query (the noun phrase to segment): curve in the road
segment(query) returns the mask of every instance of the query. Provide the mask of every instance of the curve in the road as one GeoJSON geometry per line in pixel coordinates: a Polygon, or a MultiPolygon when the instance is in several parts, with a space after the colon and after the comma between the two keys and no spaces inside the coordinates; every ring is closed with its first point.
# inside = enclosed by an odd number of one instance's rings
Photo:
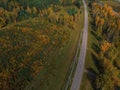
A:
{"type": "Polygon", "coordinates": [[[81,81],[84,69],[84,66],[86,54],[87,45],[88,31],[88,15],[87,6],[85,0],[83,0],[85,14],[84,27],[83,33],[82,44],[79,57],[78,63],[76,68],[75,73],[71,87],[71,90],[79,90],[80,88],[81,81]]]}

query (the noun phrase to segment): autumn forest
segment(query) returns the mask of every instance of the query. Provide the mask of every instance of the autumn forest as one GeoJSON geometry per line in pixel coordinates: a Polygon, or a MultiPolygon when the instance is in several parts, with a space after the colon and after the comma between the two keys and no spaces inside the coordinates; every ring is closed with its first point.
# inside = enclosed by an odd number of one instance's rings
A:
{"type": "Polygon", "coordinates": [[[45,79],[48,80],[49,76],[52,75],[55,68],[56,60],[55,62],[54,58],[57,49],[64,47],[65,43],[69,40],[71,33],[74,29],[75,28],[74,24],[76,20],[80,18],[80,8],[81,2],[78,0],[74,1],[70,0],[0,0],[0,90],[23,90],[33,79],[36,75],[42,71],[46,71],[45,74],[44,74],[40,77],[41,79],[40,83],[44,84],[45,83],[45,79]]]}
{"type": "Polygon", "coordinates": [[[72,90],[70,88],[72,84],[76,69],[80,54],[82,50],[80,47],[82,46],[82,39],[84,35],[84,22],[86,25],[85,12],[85,2],[87,6],[88,18],[88,31],[87,46],[85,62],[84,69],[82,73],[83,76],[80,87],[80,90],[120,90],[120,2],[117,0],[110,1],[112,0],[0,0],[0,90],[72,90]]]}

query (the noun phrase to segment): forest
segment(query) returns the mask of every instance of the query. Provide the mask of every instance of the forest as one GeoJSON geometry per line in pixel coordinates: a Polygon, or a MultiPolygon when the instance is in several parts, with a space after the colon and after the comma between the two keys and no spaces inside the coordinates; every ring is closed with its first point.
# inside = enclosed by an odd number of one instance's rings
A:
{"type": "Polygon", "coordinates": [[[97,42],[92,44],[95,53],[93,53],[93,58],[95,61],[97,68],[99,72],[96,75],[93,86],[95,90],[119,90],[120,88],[120,52],[119,54],[120,48],[120,13],[115,11],[114,10],[112,7],[106,4],[102,5],[97,2],[94,2],[90,4],[91,11],[90,9],[90,14],[92,18],[91,22],[91,26],[93,30],[91,32],[97,40],[97,42]]]}
{"type": "MultiPolygon", "coordinates": [[[[54,62],[53,58],[50,57],[55,51],[61,47],[64,47],[65,43],[69,40],[71,33],[71,29],[74,30],[76,20],[80,19],[80,14],[81,12],[79,10],[81,5],[81,1],[79,0],[0,0],[0,90],[23,90],[28,84],[28,83],[32,81],[35,76],[43,70],[46,69],[47,71],[46,77],[42,78],[47,80],[47,75],[51,73],[52,73],[56,63],[54,62]]],[[[39,82],[43,83],[43,79],[39,82]]]]}

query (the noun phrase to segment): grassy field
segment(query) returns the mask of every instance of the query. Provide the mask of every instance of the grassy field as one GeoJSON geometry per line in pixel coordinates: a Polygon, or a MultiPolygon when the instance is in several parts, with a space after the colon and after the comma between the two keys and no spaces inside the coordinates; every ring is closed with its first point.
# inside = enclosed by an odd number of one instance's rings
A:
{"type": "Polygon", "coordinates": [[[80,16],[81,19],[78,21],[76,21],[75,28],[75,30],[70,29],[72,30],[71,31],[70,40],[66,43],[64,47],[60,48],[57,48],[59,49],[50,56],[54,59],[55,63],[56,61],[55,70],[53,71],[53,75],[49,76],[49,78],[44,85],[43,84],[41,88],[38,87],[42,84],[39,81],[41,80],[41,76],[42,78],[43,76],[46,72],[45,70],[37,76],[36,77],[33,81],[33,82],[28,85],[25,89],[26,90],[41,90],[39,89],[44,90],[60,90],[64,84],[66,80],[66,75],[69,70],[69,68],[75,55],[76,49],[77,46],[80,33],[83,27],[84,18],[83,11],[82,14],[80,16]]]}

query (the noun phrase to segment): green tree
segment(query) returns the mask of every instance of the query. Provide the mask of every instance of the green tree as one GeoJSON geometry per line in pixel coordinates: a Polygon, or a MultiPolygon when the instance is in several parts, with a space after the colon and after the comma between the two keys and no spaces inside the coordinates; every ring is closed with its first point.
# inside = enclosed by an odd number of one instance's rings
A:
{"type": "Polygon", "coordinates": [[[107,73],[103,73],[105,74],[101,74],[97,76],[95,84],[96,85],[96,89],[99,90],[114,90],[114,84],[113,80],[112,80],[110,75],[107,73]]]}

